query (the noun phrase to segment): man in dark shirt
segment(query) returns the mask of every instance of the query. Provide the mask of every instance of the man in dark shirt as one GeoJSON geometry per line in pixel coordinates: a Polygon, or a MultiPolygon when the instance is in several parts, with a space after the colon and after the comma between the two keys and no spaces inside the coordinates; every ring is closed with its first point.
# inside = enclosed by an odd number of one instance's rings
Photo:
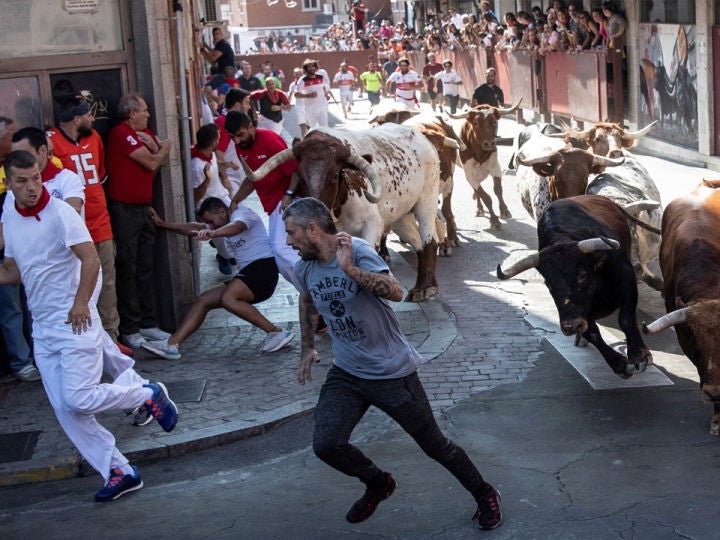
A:
{"type": "MultiPolygon", "coordinates": [[[[388,52],[388,60],[383,64],[382,68],[385,75],[385,80],[387,80],[393,72],[394,72],[398,69],[399,65],[397,61],[397,54],[393,51],[388,52]]],[[[391,87],[391,94],[394,95],[395,93],[395,84],[393,83],[391,87]]]]}
{"type": "Polygon", "coordinates": [[[256,90],[261,90],[264,88],[262,83],[259,78],[251,74],[252,68],[250,63],[246,61],[241,63],[242,75],[238,76],[238,81],[241,88],[249,92],[252,92],[256,90]]]}
{"type": "Polygon", "coordinates": [[[226,67],[230,66],[235,67],[235,53],[231,46],[223,37],[221,28],[215,27],[212,31],[214,45],[213,49],[204,44],[201,52],[204,59],[211,64],[217,64],[218,72],[223,74],[226,67]]]}
{"type": "Polygon", "coordinates": [[[495,107],[501,107],[504,102],[504,97],[502,89],[495,85],[496,76],[496,72],[494,68],[491,67],[486,70],[486,83],[478,86],[474,91],[472,98],[471,106],[474,107],[481,104],[486,104],[495,107]]]}

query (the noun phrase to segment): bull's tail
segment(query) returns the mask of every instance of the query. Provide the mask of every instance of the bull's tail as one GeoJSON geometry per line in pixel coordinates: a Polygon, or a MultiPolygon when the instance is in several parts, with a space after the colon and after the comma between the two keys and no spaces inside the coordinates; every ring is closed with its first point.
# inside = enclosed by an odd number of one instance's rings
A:
{"type": "Polygon", "coordinates": [[[657,235],[661,235],[661,229],[660,229],[642,221],[621,207],[619,207],[628,220],[636,225],[657,235]]]}

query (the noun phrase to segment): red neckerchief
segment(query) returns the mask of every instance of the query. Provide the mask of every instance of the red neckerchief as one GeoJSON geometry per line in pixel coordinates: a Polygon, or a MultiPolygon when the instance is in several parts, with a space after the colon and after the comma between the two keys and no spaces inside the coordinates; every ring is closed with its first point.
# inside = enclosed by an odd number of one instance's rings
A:
{"type": "Polygon", "coordinates": [[[212,162],[212,155],[208,156],[199,150],[196,146],[192,146],[191,149],[191,158],[199,158],[204,161],[210,163],[212,162]]]}
{"type": "Polygon", "coordinates": [[[62,170],[56,166],[51,160],[48,160],[47,164],[45,168],[41,173],[41,179],[43,183],[51,180],[56,177],[58,173],[62,170]]]}
{"type": "Polygon", "coordinates": [[[47,206],[50,200],[50,195],[47,189],[43,185],[43,191],[41,196],[37,204],[33,207],[21,208],[18,205],[16,200],[15,203],[15,208],[20,215],[24,217],[35,217],[36,221],[40,221],[39,213],[47,206]]]}

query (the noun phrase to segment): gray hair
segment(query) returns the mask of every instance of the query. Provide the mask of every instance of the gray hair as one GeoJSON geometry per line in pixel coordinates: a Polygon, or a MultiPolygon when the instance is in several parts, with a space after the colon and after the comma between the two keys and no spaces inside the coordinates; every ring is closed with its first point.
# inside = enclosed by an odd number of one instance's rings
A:
{"type": "Polygon", "coordinates": [[[0,116],[0,139],[4,138],[7,134],[8,130],[8,126],[12,125],[14,122],[11,118],[0,116]]]}
{"type": "Polygon", "coordinates": [[[141,104],[140,100],[144,98],[138,94],[129,94],[121,97],[118,103],[118,115],[122,120],[126,120],[130,118],[130,112],[138,110],[141,108],[141,104]]]}
{"type": "Polygon", "coordinates": [[[310,197],[297,199],[283,212],[283,220],[291,218],[295,224],[305,229],[312,221],[320,227],[322,231],[328,234],[337,234],[337,229],[331,215],[329,209],[320,200],[310,197]]]}

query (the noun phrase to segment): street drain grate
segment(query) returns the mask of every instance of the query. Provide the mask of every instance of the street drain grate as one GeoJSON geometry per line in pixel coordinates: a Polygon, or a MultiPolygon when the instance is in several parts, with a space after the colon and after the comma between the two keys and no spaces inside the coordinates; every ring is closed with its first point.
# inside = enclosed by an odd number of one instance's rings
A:
{"type": "Polygon", "coordinates": [[[201,401],[204,395],[206,384],[206,379],[197,379],[195,380],[170,382],[166,383],[170,397],[175,403],[190,402],[197,402],[201,401]]]}
{"type": "Polygon", "coordinates": [[[41,431],[31,431],[29,432],[24,432],[5,434],[0,434],[0,463],[6,463],[18,461],[26,461],[31,459],[40,435],[41,431]]]}

